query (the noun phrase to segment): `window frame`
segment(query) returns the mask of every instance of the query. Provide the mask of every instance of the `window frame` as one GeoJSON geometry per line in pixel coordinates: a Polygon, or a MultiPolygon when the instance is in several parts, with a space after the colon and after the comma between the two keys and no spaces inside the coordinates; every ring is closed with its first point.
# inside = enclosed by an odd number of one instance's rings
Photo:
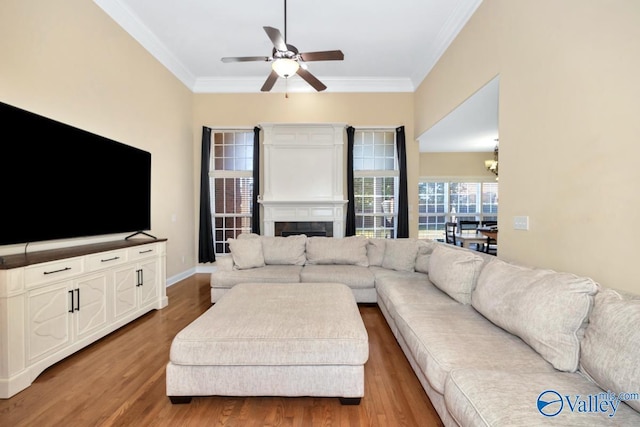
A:
{"type": "Polygon", "coordinates": [[[210,200],[211,204],[213,241],[216,255],[230,254],[227,240],[231,235],[234,239],[238,234],[251,232],[251,224],[254,212],[253,211],[253,179],[253,143],[254,133],[253,128],[211,128],[211,146],[209,160],[210,200]],[[248,134],[244,137],[248,139],[249,143],[243,144],[245,148],[251,148],[251,162],[247,156],[242,156],[245,160],[245,165],[251,168],[239,170],[231,169],[216,169],[216,159],[234,159],[234,164],[238,157],[216,156],[216,134],[228,134],[226,133],[241,134],[248,134]],[[225,180],[230,179],[234,180],[239,179],[247,180],[251,186],[251,194],[240,197],[247,203],[248,212],[217,212],[216,195],[216,180],[225,180]],[[230,219],[236,225],[240,219],[241,226],[226,227],[230,219]],[[223,228],[218,227],[216,223],[222,218],[223,228]],[[218,237],[218,233],[222,231],[222,241],[218,237]],[[224,251],[219,251],[221,246],[224,251]]]}
{"type": "MultiPolygon", "coordinates": [[[[399,179],[399,162],[397,150],[397,135],[395,127],[371,127],[356,129],[354,135],[354,165],[353,176],[356,229],[356,234],[371,238],[380,237],[392,228],[392,236],[384,236],[395,238],[397,231],[399,179]],[[365,196],[358,196],[357,190],[357,181],[364,179],[373,179],[372,186],[376,186],[377,179],[393,178],[393,208],[391,212],[385,212],[381,201],[379,204],[382,210],[368,213],[358,211],[358,199],[365,196]],[[362,159],[363,167],[368,158],[375,167],[376,161],[384,165],[391,158],[387,154],[376,158],[375,141],[375,134],[371,140],[371,144],[361,144],[363,155],[368,145],[371,149],[373,156],[357,156],[358,142],[364,140],[366,133],[377,133],[390,134],[392,139],[393,169],[357,169],[358,159],[362,159]],[[392,217],[393,227],[384,227],[384,218],[392,217]],[[370,218],[373,227],[362,228],[357,225],[366,223],[366,218],[370,218]],[[382,225],[377,226],[378,222],[382,225]]],[[[371,194],[374,199],[385,196],[378,194],[371,194]]],[[[374,203],[375,207],[379,203],[374,203]]]]}
{"type": "MultiPolygon", "coordinates": [[[[497,220],[499,210],[497,202],[495,204],[495,212],[483,213],[484,203],[483,195],[489,191],[485,191],[485,185],[494,185],[499,186],[496,180],[489,177],[469,176],[439,176],[435,177],[421,176],[418,180],[418,237],[444,241],[444,225],[447,222],[454,222],[460,219],[466,219],[477,220],[481,222],[497,220]],[[451,183],[468,183],[479,184],[476,196],[476,211],[467,213],[451,212],[451,183]],[[444,206],[444,212],[422,212],[422,206],[427,206],[429,205],[421,202],[424,194],[421,191],[421,185],[427,183],[443,183],[445,187],[444,201],[442,205],[444,206]],[[435,229],[428,229],[429,223],[428,218],[444,217],[444,224],[437,220],[430,223],[435,225],[435,229]],[[422,229],[423,224],[428,228],[422,229]],[[437,226],[442,225],[441,231],[437,226]],[[427,218],[424,222],[421,220],[427,218]]],[[[497,196],[499,199],[499,187],[497,187],[497,196]]]]}

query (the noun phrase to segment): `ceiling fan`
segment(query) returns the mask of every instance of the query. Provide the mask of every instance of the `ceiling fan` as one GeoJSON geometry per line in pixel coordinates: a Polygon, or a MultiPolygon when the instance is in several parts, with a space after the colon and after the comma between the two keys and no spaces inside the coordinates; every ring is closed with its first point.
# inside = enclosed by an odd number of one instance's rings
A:
{"type": "Polygon", "coordinates": [[[284,38],[278,29],[267,26],[262,27],[274,46],[270,56],[228,57],[223,57],[221,60],[226,63],[233,62],[240,62],[263,61],[272,63],[272,70],[263,85],[260,91],[267,92],[273,88],[278,77],[282,77],[286,79],[296,74],[318,91],[324,91],[327,87],[311,73],[307,70],[306,62],[317,61],[343,60],[344,56],[343,52],[339,50],[300,53],[296,47],[287,43],[286,33],[287,23],[287,7],[286,0],[284,0],[284,38]]]}

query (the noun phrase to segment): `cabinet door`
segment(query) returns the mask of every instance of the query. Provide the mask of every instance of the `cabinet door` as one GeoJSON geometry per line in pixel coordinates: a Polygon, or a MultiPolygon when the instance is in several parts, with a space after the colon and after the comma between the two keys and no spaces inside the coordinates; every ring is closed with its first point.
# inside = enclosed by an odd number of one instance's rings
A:
{"type": "Polygon", "coordinates": [[[74,329],[76,333],[76,339],[80,339],[106,326],[107,322],[107,276],[102,274],[89,277],[80,280],[74,285],[75,303],[73,319],[74,319],[74,329]]]}
{"type": "Polygon", "coordinates": [[[114,275],[114,291],[113,295],[114,299],[113,303],[114,315],[115,321],[137,311],[138,305],[138,298],[137,281],[138,275],[135,266],[127,265],[115,270],[114,275]]]}
{"type": "Polygon", "coordinates": [[[27,352],[29,361],[34,361],[69,345],[72,339],[71,328],[71,294],[72,286],[68,280],[30,291],[27,297],[27,328],[28,338],[27,342],[28,348],[27,352]]]}
{"type": "Polygon", "coordinates": [[[141,270],[141,275],[142,281],[139,287],[140,291],[140,306],[143,307],[149,305],[153,305],[156,301],[158,297],[158,262],[155,258],[140,263],[137,269],[141,270]]]}

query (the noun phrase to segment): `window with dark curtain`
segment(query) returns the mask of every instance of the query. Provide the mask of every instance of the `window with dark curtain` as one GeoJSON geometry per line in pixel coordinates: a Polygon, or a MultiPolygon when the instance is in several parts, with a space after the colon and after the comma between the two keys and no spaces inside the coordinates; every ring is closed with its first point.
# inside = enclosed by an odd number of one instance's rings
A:
{"type": "Polygon", "coordinates": [[[354,160],[353,156],[355,127],[349,126],[347,128],[347,140],[348,144],[347,155],[347,196],[348,200],[345,230],[345,236],[354,236],[356,233],[356,217],[355,212],[354,189],[354,160]]]}
{"type": "Polygon", "coordinates": [[[260,206],[258,202],[258,197],[260,189],[260,127],[254,127],[253,152],[253,203],[252,214],[253,212],[252,221],[252,233],[260,234],[260,206]]]}
{"type": "Polygon", "coordinates": [[[216,262],[215,251],[213,240],[212,219],[210,193],[210,183],[209,179],[210,165],[211,137],[211,129],[207,127],[203,127],[202,136],[201,161],[200,194],[199,236],[199,263],[216,262]]]}
{"type": "Polygon", "coordinates": [[[399,170],[398,210],[397,227],[397,237],[402,238],[409,238],[408,202],[407,179],[406,143],[405,138],[405,130],[404,126],[396,128],[396,140],[399,170]]]}

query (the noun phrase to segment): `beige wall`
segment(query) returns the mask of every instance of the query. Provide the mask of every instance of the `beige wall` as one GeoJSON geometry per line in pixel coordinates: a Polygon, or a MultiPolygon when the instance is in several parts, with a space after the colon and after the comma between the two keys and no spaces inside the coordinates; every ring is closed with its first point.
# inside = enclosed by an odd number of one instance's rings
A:
{"type": "MultiPolygon", "coordinates": [[[[325,122],[344,123],[355,127],[386,126],[394,127],[404,125],[406,136],[409,198],[411,205],[410,234],[417,236],[417,205],[413,200],[417,200],[417,189],[419,162],[419,148],[413,133],[413,93],[361,94],[327,93],[303,93],[289,94],[288,99],[281,93],[239,94],[195,94],[194,111],[194,161],[199,165],[202,126],[217,127],[252,127],[262,123],[314,123],[325,122]]],[[[194,188],[199,188],[199,177],[194,176],[194,188]]]]}
{"type": "MultiPolygon", "coordinates": [[[[0,5],[0,101],[7,103],[151,152],[152,156],[152,234],[168,239],[167,273],[169,278],[195,266],[194,237],[194,202],[192,190],[192,93],[91,1],[71,0],[62,2],[11,0],[3,0],[0,5]],[[175,213],[176,222],[170,221],[175,213]]],[[[93,239],[75,239],[28,246],[32,250],[51,246],[87,243],[93,239]]],[[[0,248],[4,254],[23,250],[24,245],[0,248]]]]}
{"type": "Polygon", "coordinates": [[[640,51],[640,2],[634,0],[598,1],[568,0],[485,0],[478,10],[417,91],[415,97],[416,125],[415,134],[421,134],[493,77],[500,74],[499,117],[500,151],[500,234],[500,257],[532,265],[590,276],[606,286],[640,293],[640,286],[634,266],[640,230],[632,226],[640,210],[640,199],[634,189],[640,177],[637,161],[640,156],[640,78],[640,56],[632,53],[640,51]],[[530,231],[513,230],[512,221],[517,214],[530,217],[530,231]]]}
{"type": "Polygon", "coordinates": [[[489,160],[494,158],[494,152],[435,152],[431,153],[420,153],[419,177],[460,177],[465,176],[490,180],[495,179],[495,175],[487,170],[484,165],[484,160],[489,160]]]}
{"type": "MultiPolygon", "coordinates": [[[[168,238],[168,277],[182,274],[196,266],[197,188],[201,126],[252,126],[261,122],[343,122],[356,126],[407,126],[409,200],[416,201],[417,179],[428,160],[422,165],[414,137],[421,134],[495,76],[500,74],[500,222],[509,225],[516,214],[530,216],[530,231],[501,227],[501,258],[592,276],[605,285],[640,293],[630,254],[636,254],[640,230],[629,225],[638,216],[640,201],[632,187],[640,178],[636,161],[640,154],[640,81],[637,77],[640,61],[640,25],[640,3],[635,0],[596,1],[572,0],[485,0],[415,94],[293,94],[286,100],[282,94],[222,95],[193,94],[92,2],[73,0],[63,2],[4,0],[0,5],[0,100],[152,152],[153,159],[152,234],[168,238]]],[[[411,206],[411,235],[417,235],[415,202],[411,206]]]]}

